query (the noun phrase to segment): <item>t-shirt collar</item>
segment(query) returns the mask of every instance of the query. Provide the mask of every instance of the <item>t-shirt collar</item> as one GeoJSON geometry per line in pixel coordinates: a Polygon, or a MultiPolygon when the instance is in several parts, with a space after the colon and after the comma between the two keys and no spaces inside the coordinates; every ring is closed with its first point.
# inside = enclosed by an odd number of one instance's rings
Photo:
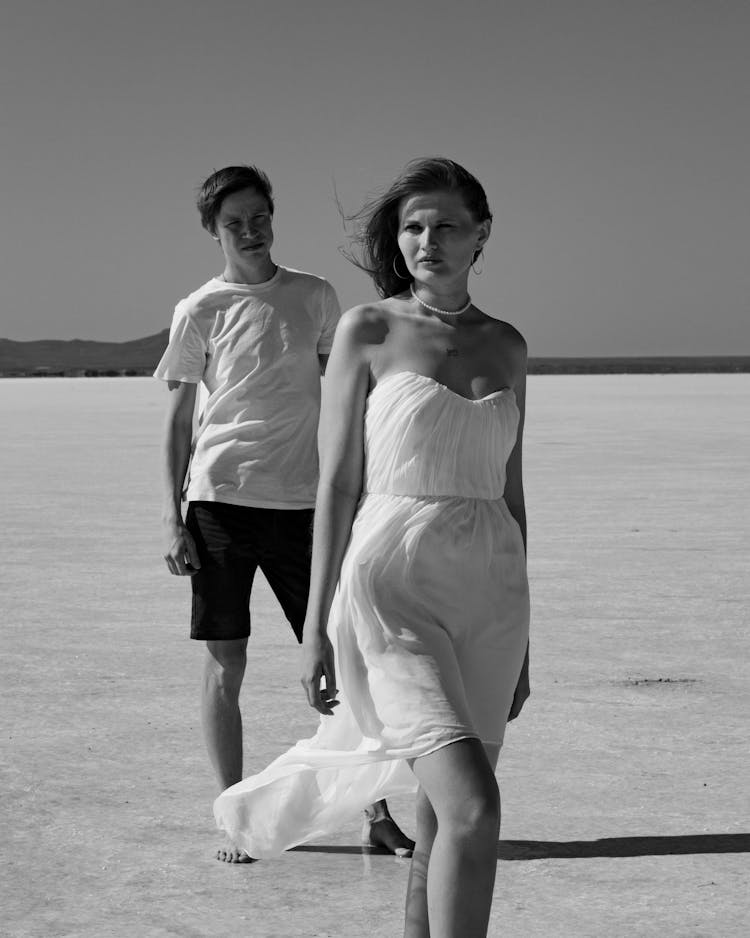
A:
{"type": "Polygon", "coordinates": [[[234,290],[239,290],[251,293],[255,293],[263,291],[275,285],[280,278],[283,269],[281,265],[276,265],[276,270],[273,276],[269,280],[254,284],[228,282],[217,276],[212,278],[214,283],[221,287],[228,287],[234,290]]]}

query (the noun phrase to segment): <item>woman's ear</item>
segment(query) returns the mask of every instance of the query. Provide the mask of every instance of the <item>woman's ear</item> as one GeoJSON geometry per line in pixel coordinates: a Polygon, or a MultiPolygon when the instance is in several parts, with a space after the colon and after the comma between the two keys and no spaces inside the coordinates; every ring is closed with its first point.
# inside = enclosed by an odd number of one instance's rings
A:
{"type": "Polygon", "coordinates": [[[476,251],[480,251],[482,249],[489,238],[491,231],[491,219],[487,219],[479,224],[478,238],[476,247],[476,251]]]}

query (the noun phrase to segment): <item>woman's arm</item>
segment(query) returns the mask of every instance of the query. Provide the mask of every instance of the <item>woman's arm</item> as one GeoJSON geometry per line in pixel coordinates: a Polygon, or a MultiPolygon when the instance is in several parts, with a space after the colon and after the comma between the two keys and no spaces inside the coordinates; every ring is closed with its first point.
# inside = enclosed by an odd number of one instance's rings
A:
{"type": "Polygon", "coordinates": [[[171,573],[178,575],[193,575],[201,565],[193,538],[184,526],[181,509],[182,491],[189,463],[192,437],[192,426],[197,384],[168,381],[169,394],[162,449],[163,465],[163,500],[162,523],[164,531],[165,549],[164,557],[171,573]]]}
{"type": "MultiPolygon", "coordinates": [[[[506,484],[504,496],[510,512],[518,524],[521,532],[525,551],[527,551],[527,526],[522,471],[523,434],[525,422],[527,351],[525,342],[519,334],[515,350],[514,373],[515,377],[514,390],[520,416],[516,442],[507,463],[506,472],[506,484]]],[[[513,721],[520,713],[525,701],[530,696],[529,663],[529,649],[528,644],[508,718],[513,721]]]]}
{"type": "Polygon", "coordinates": [[[333,650],[326,633],[328,616],[362,488],[364,461],[364,418],[370,375],[367,347],[368,322],[366,309],[356,308],[343,315],[336,333],[323,384],[319,431],[320,475],[316,501],[311,568],[311,583],[303,636],[303,666],[301,680],[311,706],[326,715],[331,715],[336,692],[333,650]],[[325,677],[325,691],[321,691],[320,682],[325,677]]]}
{"type": "Polygon", "coordinates": [[[506,484],[504,494],[505,501],[512,515],[518,524],[521,531],[525,551],[527,547],[527,528],[522,468],[522,460],[523,438],[525,422],[527,357],[526,344],[522,337],[516,333],[517,339],[515,343],[513,369],[514,378],[513,387],[520,416],[515,444],[508,460],[506,468],[506,484]]]}

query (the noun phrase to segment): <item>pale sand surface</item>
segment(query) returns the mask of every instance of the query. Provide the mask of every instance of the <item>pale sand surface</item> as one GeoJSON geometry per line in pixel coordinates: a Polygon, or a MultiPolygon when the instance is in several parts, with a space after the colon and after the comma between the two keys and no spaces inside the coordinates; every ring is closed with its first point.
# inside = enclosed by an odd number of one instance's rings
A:
{"type": "MultiPolygon", "coordinates": [[[[656,935],[724,938],[748,934],[748,870],[747,719],[750,708],[747,557],[750,375],[640,376],[536,377],[530,379],[526,461],[533,613],[533,698],[508,732],[500,772],[504,816],[491,936],[583,938],[656,935]]],[[[408,863],[389,856],[361,855],[357,822],[322,846],[287,854],[279,860],[230,868],[211,859],[218,840],[211,817],[213,781],[202,745],[197,709],[201,647],[187,640],[188,584],[168,576],[159,555],[158,445],[164,390],[149,379],[0,380],[0,474],[3,488],[2,639],[2,887],[0,935],[16,938],[250,935],[254,938],[399,938],[408,863]]],[[[315,724],[296,681],[297,649],[267,588],[259,588],[254,603],[255,625],[244,697],[247,771],[259,769],[315,724]]],[[[393,807],[410,831],[412,805],[405,799],[393,807]]]]}

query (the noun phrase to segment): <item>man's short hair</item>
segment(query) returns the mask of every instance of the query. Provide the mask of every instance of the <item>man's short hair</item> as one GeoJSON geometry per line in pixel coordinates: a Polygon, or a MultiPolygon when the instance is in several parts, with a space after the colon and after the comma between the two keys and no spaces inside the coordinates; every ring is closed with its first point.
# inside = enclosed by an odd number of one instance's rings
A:
{"type": "Polygon", "coordinates": [[[207,178],[200,188],[197,200],[197,205],[203,227],[212,235],[216,233],[216,217],[220,211],[223,200],[232,193],[250,188],[255,189],[266,200],[271,216],[274,211],[271,183],[267,175],[255,166],[247,165],[223,167],[207,178]]]}

